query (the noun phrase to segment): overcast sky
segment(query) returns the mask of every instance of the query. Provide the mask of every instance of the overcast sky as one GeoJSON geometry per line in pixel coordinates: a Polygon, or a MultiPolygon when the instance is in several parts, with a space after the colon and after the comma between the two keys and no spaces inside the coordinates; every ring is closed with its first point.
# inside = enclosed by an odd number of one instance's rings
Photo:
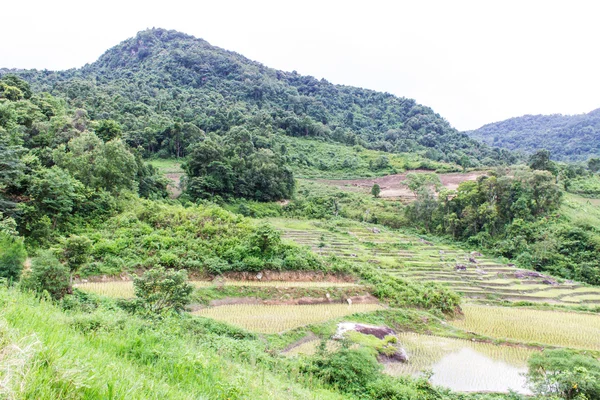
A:
{"type": "Polygon", "coordinates": [[[51,69],[67,69],[93,62],[107,49],[146,28],[159,27],[178,30],[205,39],[214,45],[235,51],[271,67],[326,79],[334,83],[360,86],[412,98],[431,107],[460,130],[473,129],[487,123],[525,114],[577,114],[600,108],[600,1],[556,0],[493,1],[489,0],[333,1],[235,1],[219,0],[207,1],[53,0],[4,0],[0,8],[0,67],[51,69]]]}

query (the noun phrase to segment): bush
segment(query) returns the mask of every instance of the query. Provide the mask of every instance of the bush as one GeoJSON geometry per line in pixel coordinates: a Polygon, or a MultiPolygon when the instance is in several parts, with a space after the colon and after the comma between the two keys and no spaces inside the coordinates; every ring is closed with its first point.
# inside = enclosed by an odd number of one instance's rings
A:
{"type": "Polygon", "coordinates": [[[32,266],[30,271],[22,278],[22,289],[31,290],[39,294],[48,293],[52,299],[58,300],[63,298],[66,294],[71,292],[71,288],[69,284],[70,278],[69,269],[58,260],[50,250],[41,251],[37,256],[32,259],[32,266]]]}
{"type": "Polygon", "coordinates": [[[600,399],[600,361],[591,356],[579,354],[573,351],[562,349],[556,349],[533,354],[529,360],[528,382],[535,393],[542,396],[558,396],[565,399],[600,399]]]}
{"type": "Polygon", "coordinates": [[[0,278],[5,278],[11,281],[18,280],[21,274],[24,262],[27,256],[23,242],[21,238],[16,237],[0,232],[0,278]]]}
{"type": "Polygon", "coordinates": [[[176,271],[172,270],[167,270],[161,266],[153,269],[146,271],[143,276],[134,278],[134,290],[136,297],[140,303],[141,307],[152,313],[160,313],[169,310],[180,312],[184,310],[186,305],[190,303],[190,298],[193,288],[187,281],[187,272],[183,270],[176,271]]]}
{"type": "Polygon", "coordinates": [[[358,393],[362,392],[369,382],[376,380],[380,376],[379,372],[381,368],[376,358],[369,349],[363,348],[358,350],[348,349],[342,349],[336,352],[323,354],[315,357],[304,368],[305,372],[311,373],[319,378],[326,384],[344,392],[358,393]]]}

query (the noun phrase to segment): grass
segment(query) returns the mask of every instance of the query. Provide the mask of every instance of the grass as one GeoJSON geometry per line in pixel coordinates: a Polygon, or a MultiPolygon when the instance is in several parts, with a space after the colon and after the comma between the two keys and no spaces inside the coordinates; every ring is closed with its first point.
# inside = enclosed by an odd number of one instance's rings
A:
{"type": "Polygon", "coordinates": [[[150,159],[146,161],[159,170],[159,172],[163,174],[180,173],[185,172],[181,168],[181,163],[184,159],[176,159],[171,158],[167,159],[150,159]]]}
{"type": "Polygon", "coordinates": [[[319,323],[357,313],[363,313],[382,309],[382,306],[375,304],[355,304],[351,305],[343,304],[295,305],[261,305],[235,304],[203,309],[193,314],[228,323],[257,333],[279,333],[306,325],[319,323]]]}
{"type": "MultiPolygon", "coordinates": [[[[317,339],[314,339],[294,347],[288,351],[282,353],[287,356],[312,355],[316,354],[320,344],[321,344],[321,340],[317,339]]],[[[326,340],[326,350],[329,352],[337,351],[341,346],[340,342],[332,340],[326,340]]]]}
{"type": "Polygon", "coordinates": [[[464,305],[463,310],[465,314],[465,319],[453,321],[453,325],[459,328],[500,339],[506,339],[544,345],[594,350],[600,350],[600,315],[559,311],[551,311],[531,309],[472,305],[464,305]]]}
{"type": "Polygon", "coordinates": [[[344,397],[308,383],[303,386],[285,369],[278,371],[272,362],[260,360],[266,356],[258,340],[239,341],[225,335],[206,332],[211,327],[194,318],[169,318],[151,323],[117,310],[97,310],[91,313],[64,312],[58,307],[14,290],[0,289],[0,383],[0,398],[15,399],[89,399],[140,400],[221,399],[340,399],[344,397]]]}

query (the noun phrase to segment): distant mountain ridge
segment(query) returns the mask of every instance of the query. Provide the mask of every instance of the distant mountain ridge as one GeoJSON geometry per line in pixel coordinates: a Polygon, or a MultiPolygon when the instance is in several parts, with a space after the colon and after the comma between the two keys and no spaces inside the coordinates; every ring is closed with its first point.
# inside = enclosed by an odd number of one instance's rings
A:
{"type": "Polygon", "coordinates": [[[527,115],[485,125],[479,129],[467,132],[471,137],[494,146],[498,146],[514,151],[520,151],[526,153],[531,153],[543,148],[550,150],[554,159],[564,161],[584,161],[591,157],[600,157],[600,108],[586,114],[570,115],[555,114],[551,115],[527,115]]]}
{"type": "Polygon", "coordinates": [[[431,159],[458,163],[467,161],[471,165],[490,165],[514,161],[512,153],[484,145],[453,128],[447,121],[428,107],[418,104],[414,100],[366,89],[332,84],[325,80],[270,68],[236,53],[213,46],[204,40],[172,30],[148,29],[106,51],[96,62],[77,69],[57,72],[49,71],[0,69],[0,75],[10,72],[19,75],[30,82],[35,90],[41,90],[66,99],[70,106],[87,110],[91,120],[115,120],[122,126],[124,139],[131,145],[144,148],[148,154],[172,155],[176,146],[178,152],[197,137],[199,132],[223,134],[233,127],[242,126],[276,134],[317,138],[351,145],[360,144],[366,147],[391,152],[418,152],[431,159]],[[173,145],[175,135],[180,135],[182,143],[173,145]]]}

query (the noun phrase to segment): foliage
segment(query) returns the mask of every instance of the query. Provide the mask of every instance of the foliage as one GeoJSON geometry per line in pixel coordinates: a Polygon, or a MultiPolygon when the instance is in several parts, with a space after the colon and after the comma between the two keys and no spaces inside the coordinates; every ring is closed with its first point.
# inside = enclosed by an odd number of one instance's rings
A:
{"type": "Polygon", "coordinates": [[[529,367],[528,380],[536,394],[542,396],[558,396],[565,399],[593,399],[600,398],[600,361],[594,357],[563,349],[554,349],[533,354],[529,360],[529,367]]]}
{"type": "MultiPolygon", "coordinates": [[[[429,159],[456,163],[466,155],[475,164],[491,164],[513,160],[511,153],[483,145],[452,128],[449,123],[429,108],[418,104],[414,100],[360,88],[337,85],[293,72],[278,71],[249,60],[240,55],[213,46],[202,40],[178,32],[150,28],[110,49],[95,62],[82,68],[59,72],[14,71],[27,80],[38,90],[46,90],[65,99],[71,107],[86,109],[92,121],[113,120],[119,122],[124,140],[133,147],[141,146],[148,155],[182,157],[188,154],[187,147],[201,139],[204,133],[221,135],[236,127],[254,128],[294,137],[313,137],[390,152],[420,152],[429,159]]],[[[371,164],[374,170],[387,168],[386,158],[379,158],[371,164]]]]}
{"type": "Polygon", "coordinates": [[[180,312],[184,310],[186,305],[190,303],[190,296],[194,287],[187,282],[187,272],[184,270],[167,270],[163,267],[156,267],[147,271],[140,277],[135,277],[133,282],[135,296],[141,303],[143,308],[152,313],[157,314],[170,310],[176,312],[180,312]]]}
{"type": "Polygon", "coordinates": [[[218,196],[228,197],[232,196],[265,201],[279,200],[291,197],[295,185],[292,173],[285,165],[281,156],[267,148],[261,148],[260,138],[254,138],[245,128],[234,128],[223,137],[215,137],[205,140],[190,147],[188,161],[182,166],[186,172],[188,177],[186,191],[192,199],[207,198],[218,196]]]}
{"type": "Polygon", "coordinates": [[[534,170],[544,170],[554,172],[556,168],[554,164],[550,159],[550,152],[545,149],[541,149],[532,154],[529,159],[529,167],[534,170]]]}
{"type": "Polygon", "coordinates": [[[0,278],[4,278],[10,281],[18,281],[27,255],[22,238],[16,237],[4,232],[0,231],[0,278]]]}
{"type": "Polygon", "coordinates": [[[554,159],[565,161],[584,161],[591,157],[600,155],[600,110],[597,109],[586,114],[572,115],[555,114],[551,115],[528,115],[486,125],[476,130],[467,133],[472,137],[492,145],[515,151],[521,151],[525,153],[531,153],[544,148],[550,150],[554,159]]]}
{"type": "Polygon", "coordinates": [[[86,237],[82,236],[72,235],[65,240],[62,256],[64,260],[72,275],[74,273],[83,265],[88,261],[92,245],[92,241],[86,237]]]}
{"type": "Polygon", "coordinates": [[[380,186],[376,183],[372,186],[371,190],[371,194],[376,198],[379,197],[381,190],[380,186]]]}
{"type": "Polygon", "coordinates": [[[41,295],[47,293],[53,299],[58,300],[63,298],[66,294],[71,292],[69,269],[62,264],[60,262],[50,250],[43,250],[31,260],[31,270],[24,274],[21,284],[21,287],[26,290],[31,290],[41,295]]]}

